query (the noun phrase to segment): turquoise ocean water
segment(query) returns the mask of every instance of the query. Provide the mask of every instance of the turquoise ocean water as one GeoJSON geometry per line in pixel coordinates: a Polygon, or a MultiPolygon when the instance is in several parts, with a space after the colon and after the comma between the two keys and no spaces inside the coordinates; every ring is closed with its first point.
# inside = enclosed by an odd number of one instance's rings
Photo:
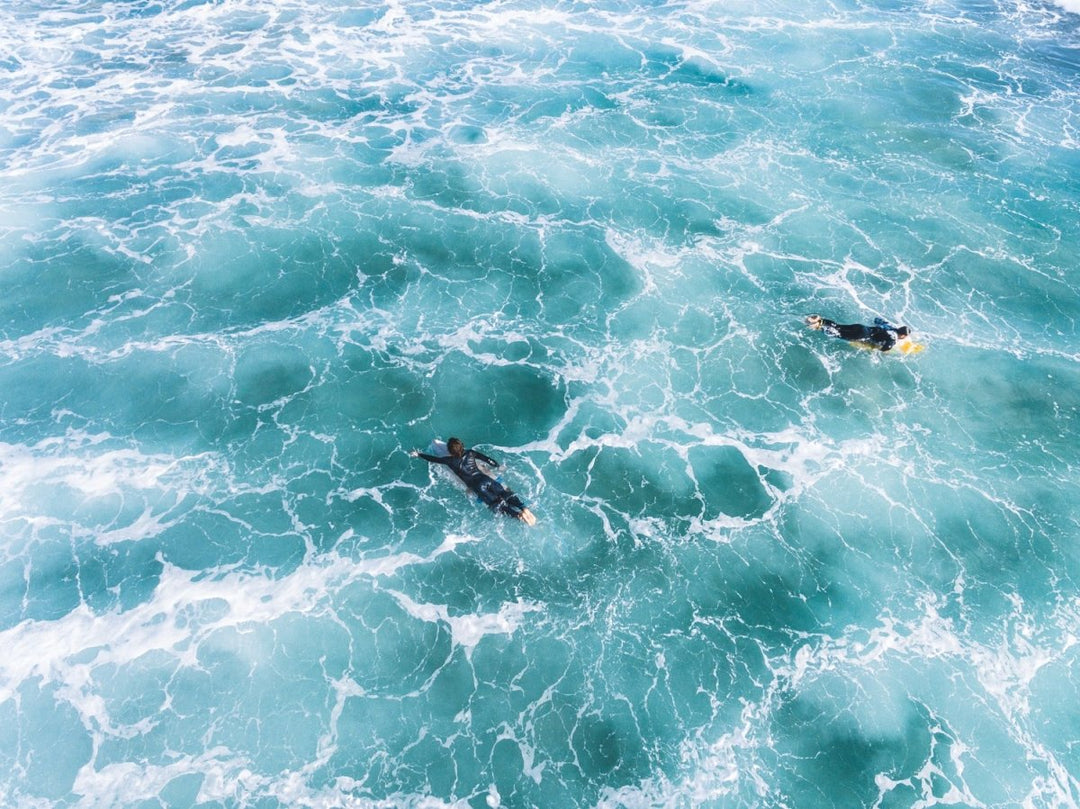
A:
{"type": "Polygon", "coordinates": [[[97,807],[1070,807],[1080,805],[1080,274],[1080,17],[1064,4],[1027,0],[579,1],[8,0],[0,15],[0,806],[97,807]],[[534,529],[492,515],[407,451],[453,434],[504,462],[503,478],[540,518],[534,529]],[[880,316],[912,326],[928,349],[908,357],[860,351],[802,326],[811,311],[848,323],[880,316]]]}

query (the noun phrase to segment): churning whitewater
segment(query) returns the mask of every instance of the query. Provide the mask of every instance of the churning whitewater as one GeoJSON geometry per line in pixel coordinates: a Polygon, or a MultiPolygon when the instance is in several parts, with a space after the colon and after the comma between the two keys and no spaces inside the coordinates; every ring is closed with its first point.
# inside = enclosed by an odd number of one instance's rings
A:
{"type": "Polygon", "coordinates": [[[534,0],[9,0],[0,10],[0,804],[15,807],[455,807],[1059,807],[1080,805],[1080,336],[1080,18],[1075,0],[618,1],[534,0]],[[455,436],[500,463],[499,475],[537,516],[535,527],[494,514],[409,452],[455,436]],[[865,351],[805,326],[810,313],[842,323],[907,325],[925,352],[865,351]]]}

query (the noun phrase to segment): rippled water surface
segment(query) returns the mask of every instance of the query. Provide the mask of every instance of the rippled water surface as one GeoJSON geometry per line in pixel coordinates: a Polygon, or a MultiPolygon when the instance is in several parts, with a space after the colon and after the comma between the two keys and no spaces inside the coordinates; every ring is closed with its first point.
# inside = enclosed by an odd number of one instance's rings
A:
{"type": "Polygon", "coordinates": [[[1012,0],[633,2],[250,0],[11,0],[0,9],[0,803],[21,807],[751,807],[1076,806],[1080,801],[1080,483],[1080,293],[1080,8],[1012,0]],[[492,515],[407,451],[453,434],[503,462],[502,477],[539,516],[534,529],[492,515]],[[880,316],[911,326],[927,350],[913,355],[860,351],[802,326],[811,311],[848,323],[880,316]]]}

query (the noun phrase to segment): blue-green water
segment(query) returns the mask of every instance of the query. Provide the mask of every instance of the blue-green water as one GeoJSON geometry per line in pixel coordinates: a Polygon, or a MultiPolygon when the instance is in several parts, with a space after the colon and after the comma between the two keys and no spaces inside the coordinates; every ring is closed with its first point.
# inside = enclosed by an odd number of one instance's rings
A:
{"type": "Polygon", "coordinates": [[[633,2],[250,0],[11,0],[0,16],[0,805],[99,807],[1060,807],[1080,804],[1080,338],[1080,18],[1061,5],[1009,0],[633,2]],[[540,519],[534,529],[492,515],[407,451],[452,434],[494,456],[540,519]],[[912,326],[928,350],[905,356],[858,351],[801,325],[809,311],[850,323],[880,316],[912,326]]]}

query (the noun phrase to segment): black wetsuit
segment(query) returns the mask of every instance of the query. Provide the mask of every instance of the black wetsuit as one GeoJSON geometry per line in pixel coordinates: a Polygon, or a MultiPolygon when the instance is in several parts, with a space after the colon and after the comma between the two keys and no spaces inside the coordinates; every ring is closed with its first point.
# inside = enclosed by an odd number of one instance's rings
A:
{"type": "Polygon", "coordinates": [[[825,333],[845,340],[862,344],[883,351],[888,351],[893,348],[899,338],[898,329],[881,318],[875,318],[873,327],[860,324],[838,324],[833,321],[822,318],[821,327],[825,333]]]}
{"type": "Polygon", "coordinates": [[[492,467],[498,467],[498,462],[475,450],[469,449],[464,452],[462,456],[435,456],[417,452],[419,457],[429,462],[447,465],[465,484],[473,492],[491,509],[518,519],[526,507],[519,497],[501,483],[491,477],[479,468],[477,461],[481,461],[492,467]]]}

